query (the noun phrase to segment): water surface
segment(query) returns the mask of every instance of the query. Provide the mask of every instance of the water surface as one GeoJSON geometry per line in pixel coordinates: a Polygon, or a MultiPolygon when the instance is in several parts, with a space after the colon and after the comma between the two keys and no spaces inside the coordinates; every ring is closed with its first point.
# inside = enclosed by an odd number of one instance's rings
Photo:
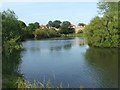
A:
{"type": "Polygon", "coordinates": [[[21,56],[22,62],[19,66],[19,68],[20,72],[24,75],[25,79],[31,82],[33,82],[35,80],[40,81],[38,82],[46,83],[49,79],[54,86],[58,86],[61,82],[64,88],[65,87],[70,87],[79,88],[80,86],[81,85],[86,88],[100,88],[102,87],[107,88],[105,87],[113,88],[118,87],[118,54],[117,49],[103,48],[97,48],[89,47],[87,44],[83,45],[79,44],[84,40],[82,38],[74,37],[76,38],[66,39],[58,39],[38,40],[30,40],[23,42],[23,46],[25,50],[21,52],[21,56]]]}

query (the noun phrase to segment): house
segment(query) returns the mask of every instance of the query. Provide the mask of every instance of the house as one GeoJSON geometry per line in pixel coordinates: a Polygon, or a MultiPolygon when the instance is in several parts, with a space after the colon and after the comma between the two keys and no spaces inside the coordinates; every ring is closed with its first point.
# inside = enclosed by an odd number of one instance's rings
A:
{"type": "Polygon", "coordinates": [[[60,29],[61,28],[57,28],[53,27],[53,29],[56,29],[54,30],[59,31],[60,29]]]}
{"type": "Polygon", "coordinates": [[[40,28],[43,29],[48,28],[46,25],[41,25],[40,28]]]}
{"type": "Polygon", "coordinates": [[[77,27],[73,24],[71,24],[70,27],[75,28],[77,27]]]}
{"type": "Polygon", "coordinates": [[[75,29],[75,33],[78,33],[79,31],[83,31],[86,25],[87,24],[81,23],[79,23],[77,27],[75,29]]]}
{"type": "Polygon", "coordinates": [[[81,23],[79,23],[78,26],[71,24],[71,27],[75,29],[75,33],[78,33],[79,31],[83,31],[86,25],[87,24],[81,23]]]}

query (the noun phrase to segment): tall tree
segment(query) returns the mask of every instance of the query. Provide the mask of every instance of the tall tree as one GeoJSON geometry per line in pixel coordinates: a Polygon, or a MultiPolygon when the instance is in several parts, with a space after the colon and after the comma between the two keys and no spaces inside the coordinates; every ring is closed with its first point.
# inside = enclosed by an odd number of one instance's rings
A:
{"type": "Polygon", "coordinates": [[[68,21],[64,21],[63,23],[62,21],[60,33],[65,34],[73,33],[74,31],[75,30],[71,27],[71,23],[68,21]]]}
{"type": "Polygon", "coordinates": [[[17,50],[21,48],[20,42],[21,38],[21,34],[22,34],[20,25],[17,17],[14,12],[15,11],[12,11],[8,9],[7,11],[3,11],[2,14],[2,39],[3,53],[6,54],[11,54],[14,50],[18,49],[17,50]]]}
{"type": "Polygon", "coordinates": [[[119,38],[120,31],[118,29],[118,3],[116,2],[100,2],[99,1],[98,6],[99,11],[101,11],[103,16],[102,17],[98,17],[98,16],[92,19],[90,23],[85,29],[85,35],[88,41],[88,45],[89,44],[93,46],[102,47],[119,47],[120,43],[120,36],[119,38]]]}
{"type": "Polygon", "coordinates": [[[79,23],[78,26],[85,26],[87,24],[81,23],[79,23]]]}
{"type": "Polygon", "coordinates": [[[18,20],[18,21],[19,23],[21,28],[24,28],[28,26],[23,22],[24,21],[18,20]]]}
{"type": "Polygon", "coordinates": [[[39,23],[37,22],[33,23],[29,23],[29,24],[26,29],[28,36],[28,38],[33,38],[34,37],[33,33],[38,27],[39,29],[39,23]]]}
{"type": "Polygon", "coordinates": [[[105,0],[102,1],[98,3],[98,7],[99,11],[98,9],[99,14],[100,14],[113,13],[111,14],[116,13],[118,12],[118,2],[105,2],[105,0]]]}
{"type": "Polygon", "coordinates": [[[52,23],[53,25],[52,26],[56,28],[60,28],[61,21],[60,20],[56,20],[52,23]]]}
{"type": "Polygon", "coordinates": [[[53,27],[53,22],[51,21],[49,21],[47,25],[49,28],[53,27]]]}

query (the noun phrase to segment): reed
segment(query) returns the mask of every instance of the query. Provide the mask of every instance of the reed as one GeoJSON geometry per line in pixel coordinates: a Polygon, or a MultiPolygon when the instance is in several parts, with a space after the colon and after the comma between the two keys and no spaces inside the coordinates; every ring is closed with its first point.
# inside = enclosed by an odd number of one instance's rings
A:
{"type": "MultiPolygon", "coordinates": [[[[30,83],[30,82],[23,79],[19,77],[16,83],[18,90],[20,88],[24,90],[31,89],[35,88],[33,89],[37,90],[35,89],[40,88],[40,90],[47,88],[47,90],[51,90],[52,88],[56,88],[56,90],[62,90],[60,89],[64,88],[62,84],[62,81],[58,86],[54,87],[54,84],[53,86],[50,80],[48,80],[46,84],[41,83],[43,82],[37,82],[35,79],[33,83],[30,83]]],[[[83,86],[80,85],[80,90],[83,90],[83,86]]],[[[67,88],[71,88],[69,86],[69,83],[67,88]]]]}

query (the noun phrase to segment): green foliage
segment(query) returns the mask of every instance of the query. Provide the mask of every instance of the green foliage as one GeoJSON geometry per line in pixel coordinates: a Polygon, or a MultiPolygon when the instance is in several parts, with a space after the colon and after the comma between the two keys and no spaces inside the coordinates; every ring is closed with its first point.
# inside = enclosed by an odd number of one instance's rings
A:
{"type": "Polygon", "coordinates": [[[19,20],[18,22],[19,22],[21,28],[24,28],[28,26],[23,22],[24,21],[19,20]]]}
{"type": "Polygon", "coordinates": [[[98,10],[99,14],[115,13],[118,12],[118,4],[120,3],[116,2],[106,2],[102,1],[98,3],[98,7],[99,11],[98,10]]]}
{"type": "MultiPolygon", "coordinates": [[[[44,84],[40,82],[38,84],[38,81],[37,83],[35,79],[33,83],[31,83],[19,77],[16,82],[17,89],[18,88],[54,88],[51,82],[50,81],[49,79],[46,84],[44,84]]],[[[59,88],[59,87],[58,86],[58,88],[59,88]]]]}
{"type": "Polygon", "coordinates": [[[20,44],[22,33],[19,21],[18,21],[16,16],[14,12],[8,9],[7,11],[3,11],[2,14],[2,39],[3,53],[9,54],[12,53],[12,52],[15,48],[16,50],[21,49],[21,44],[20,44]]]}
{"type": "Polygon", "coordinates": [[[12,49],[12,52],[10,53],[4,51],[4,53],[2,53],[2,88],[16,88],[16,87],[15,83],[18,77],[22,77],[21,76],[18,72],[18,67],[21,61],[20,54],[20,52],[21,50],[12,49]]]}
{"type": "Polygon", "coordinates": [[[59,29],[59,33],[64,34],[74,33],[75,31],[73,27],[72,29],[71,23],[68,21],[64,21],[62,22],[58,20],[54,20],[56,21],[51,22],[53,21],[49,21],[47,25],[49,28],[55,28],[59,29]]]}
{"type": "Polygon", "coordinates": [[[61,21],[59,20],[55,20],[53,23],[53,27],[58,28],[60,28],[61,21]]]}
{"type": "Polygon", "coordinates": [[[58,31],[62,34],[66,34],[73,33],[75,32],[74,28],[71,27],[71,23],[69,21],[65,21],[63,22],[62,23],[60,29],[60,31],[58,31]]]}
{"type": "Polygon", "coordinates": [[[51,21],[49,21],[47,25],[49,28],[53,27],[53,22],[51,21]]]}
{"type": "Polygon", "coordinates": [[[3,11],[2,14],[2,34],[3,38],[2,36],[3,40],[4,41],[8,40],[12,38],[16,38],[19,34],[20,32],[20,28],[19,23],[16,16],[15,16],[13,11],[7,10],[8,11],[3,11]]]}
{"type": "Polygon", "coordinates": [[[83,33],[83,30],[80,30],[76,33],[80,34],[83,33]]]}
{"type": "Polygon", "coordinates": [[[14,12],[8,9],[7,11],[3,11],[2,14],[2,66],[3,64],[2,71],[3,69],[2,76],[3,74],[2,80],[2,84],[3,88],[6,87],[4,88],[8,87],[7,88],[15,87],[14,83],[16,80],[18,74],[17,72],[17,68],[20,61],[20,51],[22,48],[21,41],[22,33],[22,29],[23,27],[21,23],[23,22],[21,20],[20,22],[17,18],[17,17],[14,12]]]}
{"type": "Polygon", "coordinates": [[[48,38],[55,37],[59,37],[60,35],[61,34],[57,31],[53,29],[49,29],[45,28],[46,29],[36,29],[34,33],[35,38],[37,39],[48,38]]]}
{"type": "MultiPolygon", "coordinates": [[[[46,89],[49,90],[50,88],[50,90],[54,88],[56,89],[54,90],[62,90],[64,88],[62,84],[62,81],[58,86],[54,86],[50,80],[47,81],[46,84],[45,84],[41,82],[36,82],[36,81],[35,79],[33,83],[31,83],[19,77],[16,82],[17,83],[15,83],[18,89],[22,89],[22,88],[26,90],[27,89],[34,89],[32,88],[36,89],[40,89],[38,88],[42,89],[46,89]]],[[[67,88],[71,88],[69,86],[69,83],[67,88]]],[[[81,87],[80,88],[80,89],[84,87],[83,86],[81,87]]],[[[81,85],[80,84],[80,86],[81,86],[81,85]]]]}
{"type": "Polygon", "coordinates": [[[61,21],[59,20],[54,20],[56,21],[51,22],[53,21],[49,21],[47,25],[50,29],[52,27],[59,28],[60,28],[61,21]]]}
{"type": "Polygon", "coordinates": [[[23,35],[25,39],[34,38],[33,32],[38,28],[39,28],[39,23],[37,22],[33,23],[29,23],[29,25],[23,30],[24,34],[25,35],[23,35]]]}
{"type": "Polygon", "coordinates": [[[36,23],[29,23],[28,28],[27,26],[27,30],[31,33],[33,33],[33,31],[34,31],[39,27],[39,23],[35,22],[36,23]]]}
{"type": "Polygon", "coordinates": [[[117,3],[103,2],[99,4],[99,9],[103,11],[104,12],[103,17],[95,16],[97,17],[93,18],[88,26],[86,26],[85,31],[85,36],[87,40],[89,45],[93,46],[102,47],[118,47],[120,45],[119,41],[120,43],[120,39],[119,37],[120,31],[118,29],[118,15],[116,11],[111,11],[117,9],[116,5],[115,7],[114,5],[117,3]],[[106,6],[103,5],[105,4],[106,6]]]}
{"type": "Polygon", "coordinates": [[[85,26],[85,24],[83,23],[79,23],[78,26],[85,26]]]}

